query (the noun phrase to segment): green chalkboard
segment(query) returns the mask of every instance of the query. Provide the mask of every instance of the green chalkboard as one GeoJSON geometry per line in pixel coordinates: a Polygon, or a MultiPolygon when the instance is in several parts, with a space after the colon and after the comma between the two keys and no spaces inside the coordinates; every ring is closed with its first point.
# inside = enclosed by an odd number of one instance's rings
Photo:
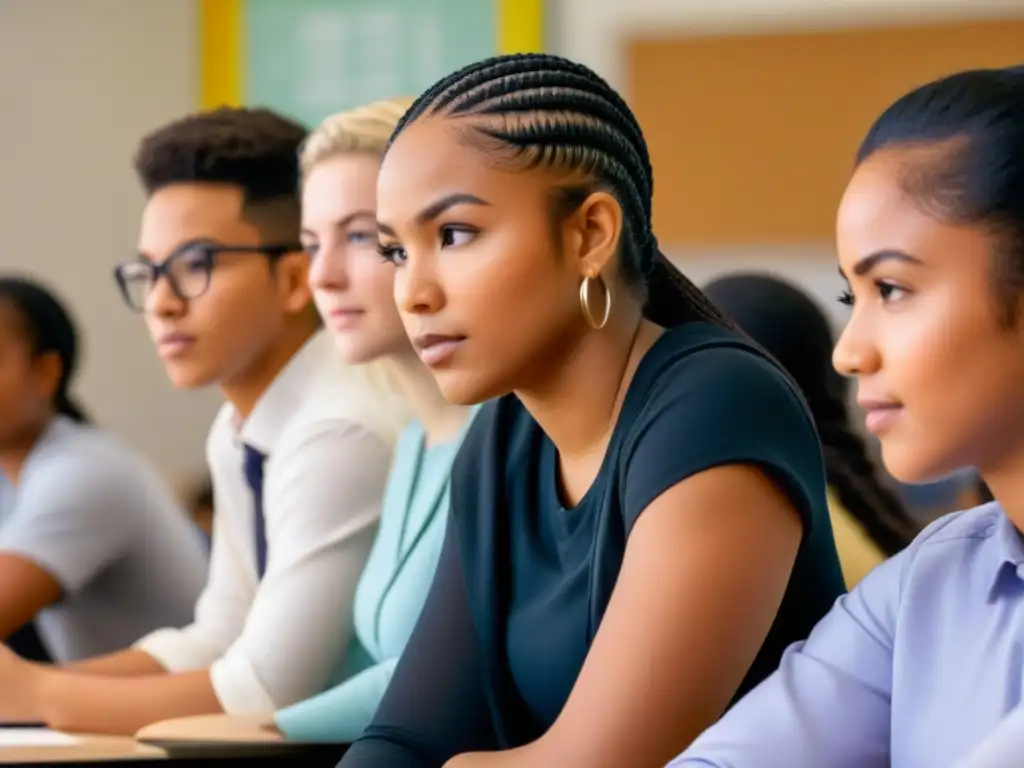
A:
{"type": "Polygon", "coordinates": [[[379,99],[403,95],[415,96],[445,74],[471,62],[496,53],[496,15],[493,0],[246,0],[244,13],[245,103],[273,108],[312,126],[331,113],[379,99]]]}

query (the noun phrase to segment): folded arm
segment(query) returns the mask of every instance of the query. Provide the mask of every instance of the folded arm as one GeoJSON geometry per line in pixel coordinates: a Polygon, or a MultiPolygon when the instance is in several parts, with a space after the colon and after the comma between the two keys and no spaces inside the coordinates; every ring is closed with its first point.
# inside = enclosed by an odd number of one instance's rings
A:
{"type": "Polygon", "coordinates": [[[747,695],[674,762],[670,768],[773,766],[792,768],[860,768],[889,765],[892,640],[903,554],[874,570],[820,622],[805,642],[793,645],[784,655],[778,671],[747,695]]]}
{"type": "Polygon", "coordinates": [[[62,668],[76,673],[115,677],[151,676],[166,673],[166,669],[156,658],[142,650],[132,648],[62,665],[62,668]]]}
{"type": "Polygon", "coordinates": [[[35,617],[38,612],[81,589],[126,551],[133,538],[136,518],[132,501],[114,467],[105,466],[90,456],[68,455],[51,460],[44,471],[27,474],[17,493],[15,510],[0,530],[0,639],[5,638],[35,617]]]}
{"type": "Polygon", "coordinates": [[[38,612],[60,600],[62,592],[59,582],[47,571],[31,560],[19,554],[0,552],[0,640],[5,640],[21,627],[32,621],[38,612]]]}
{"type": "Polygon", "coordinates": [[[57,729],[77,732],[131,735],[144,725],[155,721],[190,715],[222,712],[208,672],[204,670],[174,674],[113,677],[40,667],[36,678],[26,690],[27,698],[41,719],[57,729]]]}
{"type": "Polygon", "coordinates": [[[653,501],[636,523],[627,544],[622,568],[607,610],[576,683],[558,719],[540,739],[521,748],[500,753],[467,755],[450,763],[451,768],[525,768],[537,765],[584,765],[592,767],[661,766],[720,716],[740,685],[770,629],[788,583],[801,537],[801,519],[783,494],[758,470],[742,466],[727,466],[705,471],[678,484],[653,501]]]}

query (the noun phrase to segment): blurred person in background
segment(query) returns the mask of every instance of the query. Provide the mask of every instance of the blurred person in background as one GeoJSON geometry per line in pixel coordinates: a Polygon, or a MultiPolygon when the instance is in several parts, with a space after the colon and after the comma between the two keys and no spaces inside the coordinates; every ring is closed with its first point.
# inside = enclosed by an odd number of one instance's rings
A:
{"type": "Polygon", "coordinates": [[[208,549],[212,539],[214,512],[214,496],[212,480],[207,476],[195,486],[188,498],[188,507],[195,525],[202,536],[208,549]]]}
{"type": "Polygon", "coordinates": [[[848,410],[848,383],[832,367],[833,334],[824,311],[801,290],[777,278],[761,274],[734,274],[711,281],[704,289],[708,297],[784,367],[804,393],[822,442],[829,489],[829,509],[835,540],[847,587],[851,588],[874,567],[907,546],[920,529],[895,494],[880,481],[863,439],[853,430],[848,410]]]}
{"type": "Polygon", "coordinates": [[[302,126],[266,109],[225,108],[176,120],[142,139],[134,164],[147,196],[136,255],[115,270],[127,306],[142,314],[171,382],[181,389],[218,385],[226,401],[211,427],[206,450],[216,504],[210,574],[190,625],[182,621],[144,636],[128,649],[87,660],[66,671],[32,666],[0,653],[0,717],[42,720],[65,730],[130,734],[149,723],[173,717],[218,713],[269,713],[319,692],[332,682],[337,662],[351,640],[354,592],[375,535],[392,447],[407,418],[385,377],[374,368],[341,364],[317,316],[308,282],[309,259],[299,239],[300,209],[297,152],[307,133],[302,126]]]}
{"type": "Polygon", "coordinates": [[[43,647],[31,648],[31,635],[20,634],[13,647],[30,655],[65,662],[114,651],[158,627],[187,622],[206,577],[207,563],[199,543],[166,483],[146,461],[124,443],[89,423],[71,393],[79,357],[78,334],[70,314],[58,298],[43,285],[21,277],[0,275],[0,639],[6,639],[30,621],[43,647]]]}

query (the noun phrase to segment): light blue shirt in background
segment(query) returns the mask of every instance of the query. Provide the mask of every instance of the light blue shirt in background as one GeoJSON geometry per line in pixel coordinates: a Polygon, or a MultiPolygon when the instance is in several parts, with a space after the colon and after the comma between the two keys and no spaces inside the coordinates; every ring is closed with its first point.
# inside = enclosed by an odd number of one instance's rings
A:
{"type": "Polygon", "coordinates": [[[420,614],[437,565],[449,511],[449,481],[452,465],[465,433],[464,427],[458,438],[440,445],[428,447],[422,426],[415,421],[406,428],[398,442],[383,502],[380,528],[357,588],[354,609],[356,639],[345,662],[350,676],[334,688],[276,713],[276,725],[289,740],[304,742],[350,743],[360,736],[373,717],[420,614]]]}
{"type": "Polygon", "coordinates": [[[676,768],[716,767],[721,768],[882,768],[940,768],[953,765],[974,749],[1024,697],[1024,542],[996,502],[966,512],[949,515],[932,524],[903,552],[875,569],[818,624],[806,641],[787,649],[778,671],[751,692],[669,766],[676,768]]]}
{"type": "Polygon", "coordinates": [[[53,419],[27,456],[16,487],[0,472],[0,554],[16,555],[37,565],[61,585],[62,594],[59,602],[43,609],[34,619],[41,639],[54,661],[66,662],[121,650],[145,634],[165,625],[179,626],[189,622],[206,578],[207,560],[193,526],[159,473],[128,445],[98,428],[60,416],[53,419]]]}

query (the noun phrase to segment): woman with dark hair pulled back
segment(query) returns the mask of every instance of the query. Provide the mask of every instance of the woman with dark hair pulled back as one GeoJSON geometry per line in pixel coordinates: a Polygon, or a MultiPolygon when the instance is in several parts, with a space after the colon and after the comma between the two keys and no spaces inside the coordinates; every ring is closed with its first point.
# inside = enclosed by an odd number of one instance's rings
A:
{"type": "Polygon", "coordinates": [[[974,467],[995,500],[969,510],[942,517],[922,531],[907,548],[869,573],[814,629],[807,640],[786,652],[779,669],[696,741],[672,766],[786,766],[790,768],[961,766],[997,768],[1022,765],[1024,739],[1018,737],[1016,751],[998,753],[1002,738],[1024,732],[1024,688],[1021,684],[1021,649],[1024,644],[1024,251],[1024,74],[1018,68],[963,71],[924,85],[899,98],[874,123],[861,146],[837,216],[838,259],[850,289],[839,299],[852,310],[832,356],[836,371],[853,379],[867,429],[879,438],[886,469],[902,483],[923,483],[974,467]]]}
{"type": "Polygon", "coordinates": [[[204,579],[206,563],[199,538],[162,479],[133,450],[90,424],[70,393],[78,362],[78,336],[73,320],[61,301],[43,285],[20,276],[0,276],[0,642],[14,637],[13,650],[62,662],[113,651],[161,625],[187,623],[204,579]],[[33,623],[43,649],[26,647],[15,630],[33,623]]]}
{"type": "Polygon", "coordinates": [[[588,68],[555,56],[526,54],[487,59],[446,77],[418,98],[399,124],[383,160],[376,193],[381,256],[396,264],[395,297],[408,334],[448,400],[464,404],[486,402],[464,442],[451,479],[451,517],[439,566],[427,603],[373,723],[341,762],[348,767],[661,766],[777,665],[784,646],[804,636],[844,589],[828,519],[821,454],[811,416],[798,390],[773,360],[743,336],[660,252],[651,228],[652,170],[640,127],[622,98],[588,68]]]}

